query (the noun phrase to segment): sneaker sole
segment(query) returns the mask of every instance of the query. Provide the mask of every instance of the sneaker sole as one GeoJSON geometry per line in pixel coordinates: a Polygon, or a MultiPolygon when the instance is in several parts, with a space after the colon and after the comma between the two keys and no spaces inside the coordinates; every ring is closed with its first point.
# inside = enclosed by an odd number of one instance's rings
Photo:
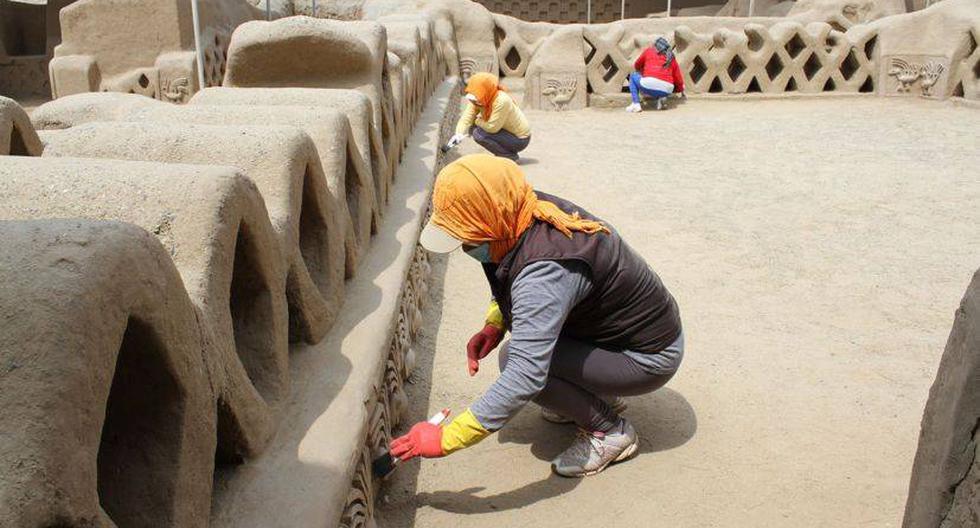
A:
{"type": "Polygon", "coordinates": [[[579,474],[564,474],[559,472],[556,467],[552,464],[552,471],[560,476],[570,478],[582,478],[595,475],[603,471],[610,465],[625,461],[633,457],[636,453],[638,449],[638,435],[635,440],[614,459],[596,469],[579,474]]]}

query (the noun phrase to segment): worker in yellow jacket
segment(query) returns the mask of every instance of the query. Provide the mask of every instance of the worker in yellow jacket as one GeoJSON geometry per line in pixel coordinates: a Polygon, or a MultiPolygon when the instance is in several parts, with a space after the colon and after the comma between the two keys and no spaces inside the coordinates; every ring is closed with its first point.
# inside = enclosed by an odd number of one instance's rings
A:
{"type": "Polygon", "coordinates": [[[499,83],[498,78],[492,74],[480,72],[470,77],[465,89],[466,106],[456,127],[456,133],[446,146],[447,149],[457,146],[467,135],[471,135],[475,141],[496,156],[518,161],[519,153],[529,145],[531,129],[527,119],[517,104],[499,83]]]}

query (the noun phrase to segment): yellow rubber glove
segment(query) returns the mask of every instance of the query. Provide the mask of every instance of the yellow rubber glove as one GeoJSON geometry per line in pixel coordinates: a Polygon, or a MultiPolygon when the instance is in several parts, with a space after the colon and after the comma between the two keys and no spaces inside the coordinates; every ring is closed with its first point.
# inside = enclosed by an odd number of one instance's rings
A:
{"type": "Polygon", "coordinates": [[[493,326],[501,330],[505,330],[504,318],[497,302],[494,299],[490,304],[485,316],[485,324],[493,326]]]}
{"type": "Polygon", "coordinates": [[[465,412],[455,417],[451,423],[444,427],[442,433],[441,444],[443,455],[447,455],[451,453],[476,444],[490,434],[480,423],[468,408],[465,412]]]}

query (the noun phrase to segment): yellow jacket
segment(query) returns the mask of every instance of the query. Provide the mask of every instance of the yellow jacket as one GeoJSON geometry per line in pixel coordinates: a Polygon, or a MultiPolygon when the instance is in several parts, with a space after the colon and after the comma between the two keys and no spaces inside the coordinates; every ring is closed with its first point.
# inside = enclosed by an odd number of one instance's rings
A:
{"type": "Polygon", "coordinates": [[[456,128],[456,133],[467,135],[471,126],[476,125],[488,132],[493,133],[505,130],[520,138],[525,138],[529,136],[531,131],[529,123],[521,109],[506,92],[500,91],[494,100],[490,120],[484,120],[479,107],[468,101],[456,128]]]}

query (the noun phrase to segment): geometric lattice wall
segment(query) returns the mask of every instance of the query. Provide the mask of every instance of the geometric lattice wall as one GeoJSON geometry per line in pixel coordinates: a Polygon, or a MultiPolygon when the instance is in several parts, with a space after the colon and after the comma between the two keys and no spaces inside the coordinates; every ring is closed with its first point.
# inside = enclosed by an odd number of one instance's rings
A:
{"type": "MultiPolygon", "coordinates": [[[[588,2],[584,0],[475,0],[492,12],[510,16],[527,22],[574,23],[587,23],[588,13],[588,2]]],[[[591,7],[591,23],[602,23],[616,21],[625,18],[643,18],[652,13],[662,13],[667,9],[668,0],[628,0],[624,2],[617,0],[593,0],[591,7]],[[625,5],[625,17],[621,11],[625,5]]],[[[718,9],[724,0],[671,0],[672,11],[676,15],[679,9],[714,5],[718,9]]]]}
{"type": "MultiPolygon", "coordinates": [[[[588,2],[584,0],[528,0],[524,1],[502,0],[476,0],[492,12],[508,15],[525,21],[538,22],[565,23],[586,23],[588,16],[588,2]]],[[[622,3],[618,0],[597,0],[592,2],[591,11],[591,23],[609,22],[621,19],[621,9],[622,3]]]]}
{"type": "Polygon", "coordinates": [[[877,36],[863,28],[843,34],[826,24],[811,24],[806,26],[793,22],[775,24],[769,28],[752,24],[746,25],[743,32],[722,31],[713,35],[697,34],[684,27],[677,28],[675,35],[678,58],[685,72],[685,80],[692,93],[716,93],[857,92],[870,93],[875,91],[877,36]]]}
{"type": "MultiPolygon", "coordinates": [[[[739,94],[744,93],[809,93],[830,92],[875,93],[878,68],[877,35],[866,25],[857,26],[844,33],[825,23],[802,24],[793,20],[767,26],[751,23],[738,30],[722,28],[710,33],[699,33],[682,24],[664,35],[675,44],[676,55],[685,77],[686,89],[691,93],[739,94]]],[[[587,67],[588,92],[609,94],[622,92],[636,56],[659,35],[627,29],[624,24],[582,26],[582,51],[587,67]]],[[[532,55],[550,34],[538,26],[535,31],[522,30],[522,22],[496,16],[496,43],[501,75],[508,77],[523,77],[532,55]],[[524,36],[535,35],[531,42],[524,36]]]]}
{"type": "MultiPolygon", "coordinates": [[[[844,34],[823,23],[804,25],[797,22],[782,22],[769,27],[748,23],[741,32],[723,29],[710,34],[695,32],[685,26],[676,27],[672,40],[676,47],[676,55],[685,77],[685,88],[692,93],[719,93],[854,92],[874,92],[876,37],[863,27],[844,34]]],[[[640,45],[625,51],[606,37],[587,28],[584,33],[587,43],[595,51],[587,52],[590,86],[594,93],[613,93],[621,91],[635,58],[641,51],[640,45]]],[[[640,43],[649,43],[657,35],[634,35],[632,41],[640,43]]]]}

